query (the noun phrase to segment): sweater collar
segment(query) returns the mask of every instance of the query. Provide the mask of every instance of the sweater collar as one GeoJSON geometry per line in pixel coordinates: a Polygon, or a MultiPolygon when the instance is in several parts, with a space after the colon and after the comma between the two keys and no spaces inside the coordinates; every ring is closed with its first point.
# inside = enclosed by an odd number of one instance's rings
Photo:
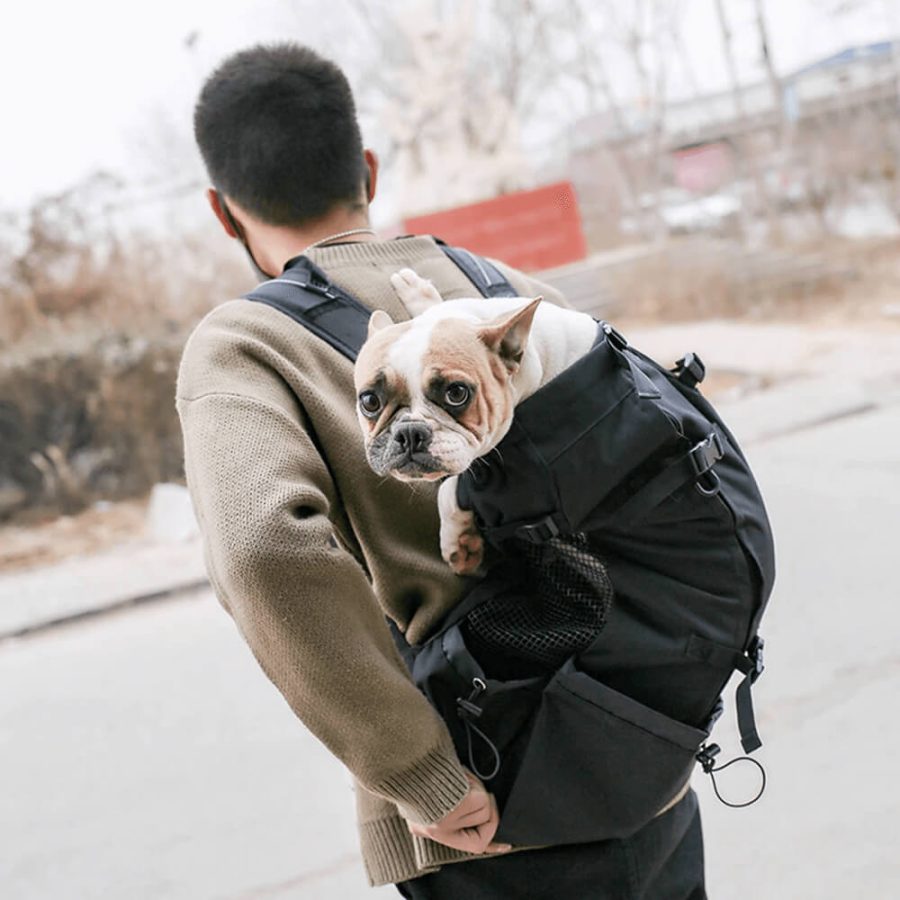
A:
{"type": "Polygon", "coordinates": [[[367,241],[343,243],[309,249],[306,255],[314,263],[327,271],[334,267],[349,264],[395,264],[399,266],[412,266],[418,261],[434,257],[436,245],[431,236],[407,236],[384,241],[367,241]]]}

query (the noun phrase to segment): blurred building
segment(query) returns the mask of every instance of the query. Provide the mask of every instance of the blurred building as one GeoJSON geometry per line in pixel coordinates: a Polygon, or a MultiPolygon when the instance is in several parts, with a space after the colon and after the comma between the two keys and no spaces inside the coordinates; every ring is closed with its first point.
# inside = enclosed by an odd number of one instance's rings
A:
{"type": "Polygon", "coordinates": [[[633,221],[647,209],[669,230],[708,230],[736,217],[744,199],[766,187],[778,201],[822,203],[822,185],[842,185],[849,178],[893,177],[900,137],[896,124],[900,86],[900,40],[850,47],[779,77],[667,103],[663,108],[637,104],[592,115],[574,124],[564,137],[568,151],[567,173],[578,190],[591,243],[602,246],[616,213],[627,231],[648,233],[633,221]],[[870,152],[862,152],[863,135],[870,152]]]}

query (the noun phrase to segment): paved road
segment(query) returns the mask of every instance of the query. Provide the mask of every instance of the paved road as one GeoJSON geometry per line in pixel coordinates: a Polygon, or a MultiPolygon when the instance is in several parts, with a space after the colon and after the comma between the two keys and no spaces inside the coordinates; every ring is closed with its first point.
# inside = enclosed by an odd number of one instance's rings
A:
{"type": "MultiPolygon", "coordinates": [[[[0,893],[9,900],[139,900],[288,898],[326,900],[397,896],[390,889],[368,892],[356,857],[351,788],[342,771],[301,727],[259,671],[225,615],[207,594],[134,609],[0,646],[0,893]]],[[[706,825],[709,880],[714,900],[833,900],[900,897],[900,856],[897,852],[900,788],[896,750],[900,735],[900,652],[897,647],[900,606],[895,582],[900,510],[900,405],[893,405],[750,446],[751,458],[770,504],[779,544],[780,580],[766,624],[769,670],[758,686],[757,699],[770,785],[764,800],[748,810],[729,810],[716,803],[701,772],[697,779],[706,825]]],[[[729,714],[716,737],[728,753],[737,749],[729,714]]],[[[738,776],[722,779],[722,790],[737,793],[748,787],[738,776]]]]}

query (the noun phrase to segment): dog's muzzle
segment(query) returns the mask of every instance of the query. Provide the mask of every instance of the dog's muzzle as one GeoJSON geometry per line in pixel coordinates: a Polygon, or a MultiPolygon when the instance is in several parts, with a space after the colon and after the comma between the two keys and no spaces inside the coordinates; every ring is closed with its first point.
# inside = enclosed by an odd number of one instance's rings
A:
{"type": "Polygon", "coordinates": [[[442,466],[429,450],[433,436],[432,430],[426,422],[405,420],[394,424],[388,431],[382,432],[371,444],[368,451],[369,461],[375,471],[381,474],[391,472],[413,478],[441,471],[442,466]]]}

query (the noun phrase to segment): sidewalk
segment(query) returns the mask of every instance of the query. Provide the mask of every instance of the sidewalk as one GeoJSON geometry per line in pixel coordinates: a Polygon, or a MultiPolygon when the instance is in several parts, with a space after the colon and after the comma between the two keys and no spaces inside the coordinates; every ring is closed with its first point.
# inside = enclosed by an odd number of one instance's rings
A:
{"type": "MultiPolygon", "coordinates": [[[[668,366],[687,351],[697,352],[705,362],[713,386],[721,374],[731,375],[734,386],[716,393],[712,400],[742,445],[749,448],[764,441],[871,410],[900,400],[900,327],[893,323],[854,329],[793,324],[761,324],[713,321],[675,325],[634,327],[626,335],[633,344],[668,366]]],[[[134,542],[95,556],[76,558],[49,567],[0,576],[0,638],[22,635],[39,629],[124,606],[190,591],[207,583],[200,544],[196,538],[186,542],[134,542]]]]}
{"type": "Polygon", "coordinates": [[[96,555],[73,558],[51,566],[0,576],[0,639],[24,635],[44,628],[118,608],[182,593],[204,586],[207,582],[200,540],[196,539],[182,543],[134,541],[96,555]]]}

